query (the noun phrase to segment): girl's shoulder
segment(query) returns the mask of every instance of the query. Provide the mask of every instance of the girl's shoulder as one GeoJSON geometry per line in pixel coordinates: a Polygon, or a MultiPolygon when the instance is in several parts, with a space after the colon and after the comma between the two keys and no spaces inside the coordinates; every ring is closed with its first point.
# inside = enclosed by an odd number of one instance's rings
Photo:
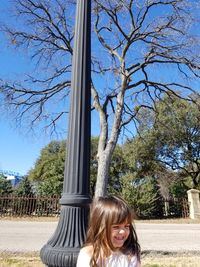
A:
{"type": "Polygon", "coordinates": [[[81,247],[78,257],[76,267],[80,267],[84,266],[85,267],[89,267],[90,265],[90,261],[93,249],[92,246],[86,246],[82,248],[81,247]]]}
{"type": "Polygon", "coordinates": [[[81,248],[80,253],[86,254],[91,257],[93,252],[93,246],[91,245],[87,245],[89,246],[85,246],[81,248]]]}

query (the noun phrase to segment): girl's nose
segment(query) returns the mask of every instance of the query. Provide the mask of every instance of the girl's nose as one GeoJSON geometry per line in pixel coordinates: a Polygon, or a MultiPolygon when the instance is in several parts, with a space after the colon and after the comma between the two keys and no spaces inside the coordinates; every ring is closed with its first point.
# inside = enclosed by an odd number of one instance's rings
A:
{"type": "Polygon", "coordinates": [[[122,226],[119,230],[119,233],[125,233],[125,230],[122,226]]]}

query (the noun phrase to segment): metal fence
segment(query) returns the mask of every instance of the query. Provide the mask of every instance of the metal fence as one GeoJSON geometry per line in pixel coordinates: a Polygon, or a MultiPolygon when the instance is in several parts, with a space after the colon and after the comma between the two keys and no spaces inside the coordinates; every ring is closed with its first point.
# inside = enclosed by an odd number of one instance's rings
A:
{"type": "Polygon", "coordinates": [[[163,216],[166,218],[179,218],[188,218],[189,216],[189,204],[187,199],[183,198],[177,199],[179,198],[169,198],[168,200],[164,200],[163,198],[163,216]]]}
{"type": "Polygon", "coordinates": [[[20,196],[11,195],[7,196],[0,196],[0,216],[53,216],[58,216],[60,212],[60,206],[59,202],[60,196],[47,197],[33,196],[20,196]]]}
{"type": "MultiPolygon", "coordinates": [[[[45,197],[39,196],[21,196],[21,197],[14,195],[10,195],[6,196],[0,196],[0,216],[14,216],[18,217],[27,216],[39,216],[37,217],[45,216],[54,217],[59,216],[60,212],[60,203],[59,205],[60,196],[45,197]]],[[[180,217],[187,218],[189,215],[189,207],[187,199],[177,200],[179,199],[171,199],[167,204],[167,212],[166,210],[166,206],[163,212],[163,217],[180,217]]]]}

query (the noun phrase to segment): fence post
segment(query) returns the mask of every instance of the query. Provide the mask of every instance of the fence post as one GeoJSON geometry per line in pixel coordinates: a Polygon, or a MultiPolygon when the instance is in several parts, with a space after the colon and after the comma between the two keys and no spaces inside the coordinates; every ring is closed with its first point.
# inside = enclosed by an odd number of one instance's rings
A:
{"type": "Polygon", "coordinates": [[[200,191],[195,189],[191,189],[187,191],[188,197],[189,206],[190,216],[191,219],[200,219],[200,204],[199,195],[200,191]]]}

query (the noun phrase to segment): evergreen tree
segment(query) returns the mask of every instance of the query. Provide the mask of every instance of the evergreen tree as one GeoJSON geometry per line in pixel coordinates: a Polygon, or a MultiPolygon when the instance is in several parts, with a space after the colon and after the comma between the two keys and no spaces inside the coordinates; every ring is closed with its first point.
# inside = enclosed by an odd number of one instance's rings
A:
{"type": "Polygon", "coordinates": [[[33,189],[31,183],[28,178],[27,176],[24,176],[20,182],[17,186],[15,190],[14,191],[16,195],[21,196],[29,196],[33,195],[33,189]]]}
{"type": "Polygon", "coordinates": [[[161,197],[159,193],[158,186],[155,178],[151,177],[146,177],[142,179],[137,179],[135,178],[130,174],[125,176],[121,179],[121,195],[129,204],[133,209],[136,215],[140,218],[161,218],[163,215],[163,202],[161,197]]]}
{"type": "Polygon", "coordinates": [[[13,191],[12,185],[11,181],[6,179],[7,178],[2,175],[0,175],[0,195],[8,195],[12,193],[13,191]]]}
{"type": "Polygon", "coordinates": [[[41,153],[38,159],[35,164],[34,168],[28,173],[28,178],[29,180],[34,182],[35,186],[36,193],[40,195],[60,195],[62,191],[63,186],[64,174],[65,152],[65,141],[52,141],[45,147],[41,150],[41,153]]]}

